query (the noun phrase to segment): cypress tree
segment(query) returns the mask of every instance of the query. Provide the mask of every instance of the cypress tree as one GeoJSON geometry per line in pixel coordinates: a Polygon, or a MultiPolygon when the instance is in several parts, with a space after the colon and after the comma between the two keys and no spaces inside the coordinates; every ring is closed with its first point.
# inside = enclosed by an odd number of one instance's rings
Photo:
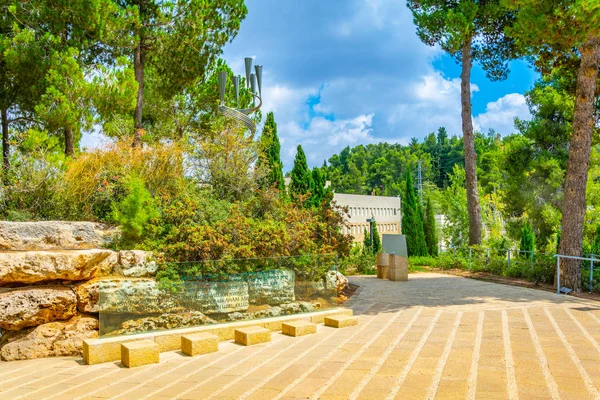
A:
{"type": "Polygon", "coordinates": [[[408,256],[424,256],[429,255],[425,238],[422,217],[422,211],[419,211],[419,202],[416,196],[412,181],[411,171],[409,167],[406,174],[406,186],[405,197],[402,206],[403,211],[402,220],[402,231],[406,238],[408,256]]]}
{"type": "Polygon", "coordinates": [[[521,236],[520,251],[521,251],[520,255],[525,258],[532,257],[530,252],[534,251],[535,247],[535,235],[533,231],[532,225],[527,222],[522,226],[521,236]]]}
{"type": "Polygon", "coordinates": [[[268,171],[262,186],[263,188],[270,187],[274,187],[284,194],[285,192],[285,186],[280,155],[280,142],[277,133],[277,125],[275,121],[273,112],[268,112],[260,140],[260,149],[262,153],[259,159],[259,164],[264,165],[268,171]]]}
{"type": "Polygon", "coordinates": [[[314,185],[311,172],[308,167],[305,154],[301,146],[299,144],[291,173],[291,180],[289,189],[290,191],[291,198],[296,201],[302,196],[310,195],[311,191],[314,187],[314,185]]]}
{"type": "Polygon", "coordinates": [[[376,254],[382,250],[382,244],[380,234],[379,234],[376,222],[373,222],[373,254],[376,254]]]}
{"type": "Polygon", "coordinates": [[[369,232],[365,227],[363,235],[364,236],[363,243],[363,252],[364,254],[368,254],[371,253],[370,234],[369,232]]]}
{"type": "Polygon", "coordinates": [[[424,223],[424,232],[428,250],[431,256],[438,256],[438,240],[436,228],[435,215],[434,211],[432,206],[430,197],[428,197],[426,205],[426,217],[424,223]]]}

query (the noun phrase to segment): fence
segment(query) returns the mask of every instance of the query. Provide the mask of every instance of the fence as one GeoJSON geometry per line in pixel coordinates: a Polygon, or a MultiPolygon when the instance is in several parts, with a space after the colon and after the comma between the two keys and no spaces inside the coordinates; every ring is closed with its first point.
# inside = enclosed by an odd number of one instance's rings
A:
{"type": "MultiPolygon", "coordinates": [[[[560,280],[561,272],[561,259],[573,259],[581,261],[583,265],[583,262],[589,261],[589,279],[587,285],[591,294],[595,286],[594,281],[594,263],[600,260],[600,256],[593,254],[589,254],[590,257],[586,257],[570,256],[566,255],[556,254],[555,256],[557,260],[556,266],[557,288],[557,294],[561,294],[561,284],[560,280]]],[[[582,264],[582,281],[584,275],[585,269],[582,264]]]]}
{"type": "MultiPolygon", "coordinates": [[[[560,259],[567,258],[581,260],[582,285],[583,289],[591,292],[595,291],[600,292],[600,275],[595,273],[595,264],[600,261],[600,255],[592,254],[585,254],[581,257],[577,257],[540,252],[524,251],[513,249],[498,249],[478,247],[450,247],[446,250],[439,250],[440,267],[444,268],[450,266],[476,271],[484,271],[497,275],[528,279],[532,281],[553,284],[556,274],[560,269],[560,259]]],[[[557,291],[560,291],[560,285],[557,285],[557,291]]]]}

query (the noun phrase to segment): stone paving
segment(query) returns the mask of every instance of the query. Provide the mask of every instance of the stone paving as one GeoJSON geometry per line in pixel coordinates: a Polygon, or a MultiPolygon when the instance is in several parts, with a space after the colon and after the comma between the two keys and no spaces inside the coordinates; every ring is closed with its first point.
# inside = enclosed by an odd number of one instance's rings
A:
{"type": "Polygon", "coordinates": [[[219,352],[192,358],[177,352],[161,353],[161,363],[127,370],[117,363],[89,366],[81,365],[81,359],[61,358],[5,363],[0,363],[0,399],[260,399],[497,399],[550,399],[600,399],[600,303],[558,296],[552,293],[479,281],[434,273],[412,274],[409,282],[393,282],[378,280],[374,277],[351,277],[351,281],[362,288],[347,304],[359,317],[359,326],[341,329],[319,326],[316,334],[295,338],[273,333],[273,342],[249,347],[239,346],[231,342],[221,343],[219,352]]]}

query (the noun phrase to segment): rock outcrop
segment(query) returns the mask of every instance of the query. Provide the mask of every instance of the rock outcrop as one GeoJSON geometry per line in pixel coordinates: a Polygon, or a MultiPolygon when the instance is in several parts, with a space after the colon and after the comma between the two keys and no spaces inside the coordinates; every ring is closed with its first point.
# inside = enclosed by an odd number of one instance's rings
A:
{"type": "Polygon", "coordinates": [[[99,313],[99,280],[92,280],[78,285],[73,288],[77,296],[77,308],[79,312],[86,313],[99,313]]]}
{"type": "Polygon", "coordinates": [[[163,314],[158,316],[148,317],[126,321],[122,325],[122,329],[112,332],[111,335],[120,335],[163,330],[199,326],[209,324],[215,324],[218,322],[199,312],[193,311],[176,314],[163,314]]]}
{"type": "Polygon", "coordinates": [[[68,320],[76,314],[77,297],[71,288],[60,286],[50,286],[48,287],[28,287],[6,290],[0,293],[0,328],[6,330],[16,330],[61,320],[68,320]]]}
{"type": "Polygon", "coordinates": [[[0,253],[0,285],[15,283],[28,284],[60,280],[75,281],[88,280],[95,277],[102,262],[106,260],[113,252],[109,250],[95,249],[87,250],[59,251],[51,251],[4,252],[0,253]]]}
{"type": "Polygon", "coordinates": [[[53,322],[18,331],[5,331],[0,339],[0,356],[3,361],[8,361],[60,356],[74,356],[81,355],[82,343],[83,339],[98,338],[98,319],[86,316],[77,316],[65,322],[53,322]]]}
{"type": "Polygon", "coordinates": [[[139,250],[123,250],[119,252],[119,262],[115,272],[126,277],[150,277],[155,275],[159,266],[153,259],[153,253],[139,250]]]}
{"type": "Polygon", "coordinates": [[[85,222],[46,221],[34,222],[15,222],[1,221],[0,226],[0,250],[53,250],[102,248],[115,239],[119,232],[118,230],[99,223],[85,222]]]}

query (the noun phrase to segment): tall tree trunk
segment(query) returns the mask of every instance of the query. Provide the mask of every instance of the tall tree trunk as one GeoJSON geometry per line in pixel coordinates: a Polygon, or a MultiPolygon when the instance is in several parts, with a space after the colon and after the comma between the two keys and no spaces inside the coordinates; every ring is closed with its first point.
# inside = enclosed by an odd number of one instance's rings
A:
{"type": "Polygon", "coordinates": [[[476,158],[472,120],[471,92],[470,85],[471,66],[472,62],[471,57],[471,37],[464,42],[462,49],[461,97],[462,111],[462,124],[464,148],[466,180],[467,203],[469,219],[469,245],[476,245],[481,244],[482,240],[482,223],[477,181],[476,164],[476,158]]]}
{"type": "MultiPolygon", "coordinates": [[[[562,222],[562,229],[559,248],[559,254],[574,256],[581,256],[582,250],[582,235],[586,209],[586,188],[594,122],[594,104],[600,54],[600,37],[592,37],[580,47],[581,61],[577,75],[576,97],[574,107],[573,130],[570,144],[565,183],[562,222]]],[[[580,262],[576,260],[561,260],[564,278],[563,284],[577,292],[581,292],[581,279],[580,262]]]]}
{"type": "Polygon", "coordinates": [[[73,132],[72,128],[65,128],[64,134],[65,146],[65,155],[71,157],[75,156],[74,155],[74,139],[73,132]]]}
{"type": "Polygon", "coordinates": [[[144,88],[144,74],[145,56],[144,41],[142,37],[136,47],[134,53],[134,70],[135,78],[138,84],[138,89],[136,106],[134,116],[135,126],[133,147],[141,147],[141,136],[143,135],[144,131],[142,123],[143,98],[144,88]]]}
{"type": "Polygon", "coordinates": [[[5,173],[9,171],[10,167],[10,154],[9,131],[9,124],[7,112],[7,109],[2,109],[1,112],[2,134],[3,164],[3,168],[5,173]]]}

